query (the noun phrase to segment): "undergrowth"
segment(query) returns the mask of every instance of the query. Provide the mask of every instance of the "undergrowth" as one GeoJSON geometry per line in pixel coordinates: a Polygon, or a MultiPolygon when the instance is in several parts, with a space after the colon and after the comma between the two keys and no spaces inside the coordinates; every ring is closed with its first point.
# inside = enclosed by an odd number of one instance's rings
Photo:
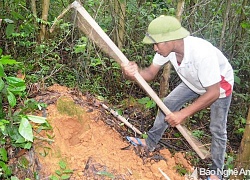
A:
{"type": "MultiPolygon", "coordinates": [[[[8,76],[5,72],[5,68],[7,69],[8,66],[13,66],[18,64],[17,60],[12,59],[10,55],[2,55],[2,50],[0,49],[0,101],[0,140],[1,138],[0,147],[0,179],[13,179],[17,180],[18,178],[13,175],[11,166],[7,165],[11,157],[12,158],[8,152],[19,148],[24,149],[31,149],[32,145],[34,139],[33,130],[37,130],[48,129],[49,125],[44,117],[36,116],[35,113],[36,110],[42,110],[46,105],[39,103],[32,99],[27,99],[27,92],[26,85],[24,79],[12,76],[8,76]],[[37,127],[34,129],[33,127],[37,127]]],[[[21,164],[26,164],[23,160],[21,164]]]]}

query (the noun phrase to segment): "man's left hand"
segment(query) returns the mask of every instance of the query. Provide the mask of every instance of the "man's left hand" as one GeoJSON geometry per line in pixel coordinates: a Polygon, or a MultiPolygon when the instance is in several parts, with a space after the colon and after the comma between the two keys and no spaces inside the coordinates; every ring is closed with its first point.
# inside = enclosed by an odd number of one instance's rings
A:
{"type": "Polygon", "coordinates": [[[173,127],[177,126],[177,125],[182,123],[185,119],[185,116],[179,111],[175,112],[173,112],[167,115],[166,114],[165,120],[169,123],[171,127],[173,127]]]}

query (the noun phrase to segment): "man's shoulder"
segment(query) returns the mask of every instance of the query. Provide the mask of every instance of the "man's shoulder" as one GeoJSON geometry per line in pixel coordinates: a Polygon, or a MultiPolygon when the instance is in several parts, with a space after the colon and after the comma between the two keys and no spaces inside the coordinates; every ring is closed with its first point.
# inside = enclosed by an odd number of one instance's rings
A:
{"type": "Polygon", "coordinates": [[[185,51],[187,54],[192,53],[193,55],[195,54],[199,55],[200,54],[206,55],[205,54],[210,53],[210,51],[214,51],[214,46],[209,42],[208,41],[198,37],[193,36],[189,36],[184,39],[184,43],[185,51]]]}
{"type": "Polygon", "coordinates": [[[199,37],[193,36],[189,35],[191,36],[188,36],[185,38],[184,39],[185,42],[192,43],[200,43],[210,45],[212,44],[208,41],[199,37]]]}

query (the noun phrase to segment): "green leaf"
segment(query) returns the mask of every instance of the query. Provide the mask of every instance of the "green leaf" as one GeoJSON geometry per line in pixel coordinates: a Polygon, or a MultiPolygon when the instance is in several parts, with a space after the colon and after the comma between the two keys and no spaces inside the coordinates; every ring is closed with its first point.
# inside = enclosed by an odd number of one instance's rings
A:
{"type": "Polygon", "coordinates": [[[5,176],[10,176],[12,173],[11,169],[2,161],[0,161],[0,166],[3,171],[5,176]]]}
{"type": "Polygon", "coordinates": [[[0,60],[0,61],[3,65],[7,65],[8,63],[8,65],[19,64],[20,62],[15,61],[17,60],[11,59],[10,60],[10,56],[3,56],[0,60]]]}
{"type": "Polygon", "coordinates": [[[4,82],[0,76],[0,91],[2,91],[5,85],[4,82]]]}
{"type": "Polygon", "coordinates": [[[14,31],[15,25],[11,23],[12,24],[8,24],[6,28],[6,34],[8,38],[14,31]]]}
{"type": "Polygon", "coordinates": [[[150,102],[150,98],[148,97],[143,97],[145,98],[138,99],[138,103],[143,104],[145,105],[149,100],[150,102]]]}
{"type": "Polygon", "coordinates": [[[67,169],[63,171],[63,173],[68,174],[74,173],[73,172],[73,170],[67,169]]]}
{"type": "Polygon", "coordinates": [[[2,63],[0,63],[0,77],[5,77],[6,76],[4,72],[4,69],[2,63]]]}
{"type": "Polygon", "coordinates": [[[24,149],[30,149],[32,147],[32,143],[28,142],[24,144],[26,145],[23,146],[24,149]]]}
{"type": "Polygon", "coordinates": [[[66,163],[64,161],[60,160],[59,165],[61,169],[66,169],[66,163]]]}
{"type": "Polygon", "coordinates": [[[10,123],[8,120],[2,119],[0,121],[0,126],[2,126],[10,123]]]}
{"type": "Polygon", "coordinates": [[[234,159],[232,156],[228,156],[227,158],[226,165],[229,165],[233,163],[234,159]]]}
{"type": "Polygon", "coordinates": [[[204,131],[200,130],[194,130],[192,133],[193,136],[199,138],[203,137],[204,135],[204,131]]]}
{"type": "Polygon", "coordinates": [[[33,142],[33,138],[34,138],[33,136],[32,127],[30,123],[27,118],[22,117],[21,122],[19,128],[19,133],[27,140],[33,142]]]}
{"type": "Polygon", "coordinates": [[[146,108],[150,109],[151,108],[155,107],[156,105],[157,104],[153,101],[151,100],[146,103],[146,108]]]}
{"type": "Polygon", "coordinates": [[[4,148],[0,148],[0,160],[5,161],[3,162],[7,162],[8,161],[7,152],[4,148]]]}
{"type": "Polygon", "coordinates": [[[51,179],[49,180],[59,180],[59,178],[57,176],[53,175],[52,174],[49,178],[51,179]]]}
{"type": "Polygon", "coordinates": [[[242,134],[244,134],[245,130],[245,128],[239,128],[237,131],[237,133],[242,134]]]}
{"type": "Polygon", "coordinates": [[[156,103],[153,101],[148,97],[145,97],[140,99],[139,98],[138,103],[145,105],[146,108],[148,109],[152,108],[156,106],[156,103]]]}
{"type": "Polygon", "coordinates": [[[143,134],[140,136],[144,139],[148,138],[148,135],[147,134],[143,134]]]}
{"type": "Polygon", "coordinates": [[[239,86],[241,83],[241,79],[236,75],[234,75],[234,79],[235,83],[237,83],[239,86]]]}
{"type": "Polygon", "coordinates": [[[3,51],[0,47],[0,57],[2,55],[2,51],[3,51]]]}
{"type": "Polygon", "coordinates": [[[24,92],[26,90],[26,86],[21,86],[15,87],[9,86],[7,89],[11,92],[16,93],[20,92],[24,92]]]}
{"type": "Polygon", "coordinates": [[[62,174],[60,170],[56,170],[55,173],[59,176],[63,175],[62,174]]]}
{"type": "Polygon", "coordinates": [[[246,94],[235,93],[236,96],[238,96],[246,101],[247,101],[248,97],[249,96],[244,95],[246,94]]]}
{"type": "Polygon", "coordinates": [[[25,138],[21,135],[20,135],[15,138],[16,142],[16,143],[21,144],[22,144],[26,142],[25,138]]]}
{"type": "Polygon", "coordinates": [[[13,17],[17,20],[22,19],[20,20],[25,20],[25,18],[20,14],[18,12],[12,11],[11,13],[13,17]]]}
{"type": "Polygon", "coordinates": [[[97,96],[97,99],[101,101],[104,101],[106,99],[102,96],[97,96]]]}
{"type": "Polygon", "coordinates": [[[110,178],[114,178],[116,177],[112,174],[106,171],[98,171],[96,174],[103,176],[106,176],[110,178]]]}
{"type": "Polygon", "coordinates": [[[46,122],[46,118],[44,117],[31,115],[27,115],[27,118],[32,121],[32,122],[41,124],[46,122]]]}
{"type": "Polygon", "coordinates": [[[13,93],[9,91],[8,90],[7,98],[10,106],[13,107],[16,105],[16,99],[13,93]]]}
{"type": "Polygon", "coordinates": [[[25,81],[19,78],[15,77],[6,77],[7,82],[11,85],[16,86],[24,86],[25,85],[25,81]]]}
{"type": "Polygon", "coordinates": [[[9,180],[19,180],[19,178],[15,176],[11,176],[11,179],[9,180]]]}
{"type": "Polygon", "coordinates": [[[242,28],[246,29],[250,29],[250,23],[246,22],[242,22],[241,25],[242,28]]]}
{"type": "Polygon", "coordinates": [[[63,180],[69,179],[71,175],[62,175],[61,178],[63,180]]]}
{"type": "Polygon", "coordinates": [[[178,138],[181,137],[180,133],[174,133],[174,136],[178,138]]]}
{"type": "Polygon", "coordinates": [[[14,23],[14,21],[10,19],[5,19],[3,20],[7,23],[14,23]]]}
{"type": "Polygon", "coordinates": [[[81,44],[83,45],[77,45],[75,48],[74,52],[77,53],[84,53],[86,48],[86,44],[81,44]]]}

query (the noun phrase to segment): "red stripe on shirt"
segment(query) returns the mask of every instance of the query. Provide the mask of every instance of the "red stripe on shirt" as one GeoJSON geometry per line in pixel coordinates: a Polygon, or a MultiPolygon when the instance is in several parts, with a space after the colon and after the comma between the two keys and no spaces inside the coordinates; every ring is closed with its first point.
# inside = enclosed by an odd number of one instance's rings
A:
{"type": "Polygon", "coordinates": [[[227,96],[229,96],[232,92],[232,88],[231,84],[226,81],[224,76],[221,76],[220,87],[225,90],[226,97],[227,96]]]}

